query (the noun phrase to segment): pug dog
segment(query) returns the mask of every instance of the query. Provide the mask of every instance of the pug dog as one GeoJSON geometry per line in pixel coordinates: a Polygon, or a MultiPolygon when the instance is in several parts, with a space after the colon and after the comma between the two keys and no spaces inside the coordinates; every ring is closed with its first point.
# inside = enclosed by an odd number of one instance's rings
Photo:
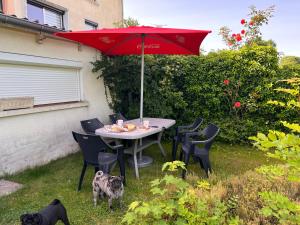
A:
{"type": "Polygon", "coordinates": [[[60,220],[66,225],[70,225],[67,215],[67,211],[63,205],[58,199],[54,199],[48,206],[40,210],[39,212],[30,214],[29,213],[21,215],[20,217],[21,225],[54,225],[56,224],[58,220],[60,220]]]}
{"type": "Polygon", "coordinates": [[[121,206],[122,197],[124,192],[124,188],[123,184],[124,178],[121,176],[112,176],[108,174],[103,173],[102,171],[98,171],[95,175],[95,176],[92,183],[93,191],[93,196],[94,206],[98,205],[97,204],[97,201],[99,197],[103,198],[105,194],[107,197],[108,195],[108,201],[109,209],[112,210],[112,203],[113,199],[118,199],[121,206]]]}

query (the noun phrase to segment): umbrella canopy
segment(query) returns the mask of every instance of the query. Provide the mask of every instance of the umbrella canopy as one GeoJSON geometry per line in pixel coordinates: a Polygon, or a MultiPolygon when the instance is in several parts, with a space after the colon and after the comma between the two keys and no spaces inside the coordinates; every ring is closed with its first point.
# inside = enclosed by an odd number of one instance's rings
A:
{"type": "Polygon", "coordinates": [[[144,69],[144,54],[155,54],[178,55],[199,55],[200,46],[203,40],[210,31],[211,30],[193,30],[185,29],[163,28],[143,26],[135,26],[133,27],[121,28],[103,29],[86,31],[66,32],[61,32],[54,34],[95,48],[99,50],[104,54],[112,56],[113,55],[142,55],[141,72],[141,93],[140,114],[141,122],[143,118],[143,91],[144,69]]]}

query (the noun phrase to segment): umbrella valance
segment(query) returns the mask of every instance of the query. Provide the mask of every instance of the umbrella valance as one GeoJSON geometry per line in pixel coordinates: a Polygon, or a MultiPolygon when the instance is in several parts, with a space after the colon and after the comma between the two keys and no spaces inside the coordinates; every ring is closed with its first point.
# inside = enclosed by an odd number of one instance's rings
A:
{"type": "Polygon", "coordinates": [[[210,31],[206,30],[174,29],[176,28],[162,28],[143,26],[133,26],[135,27],[104,29],[86,31],[64,32],[56,33],[57,36],[63,37],[95,48],[107,55],[142,55],[142,37],[144,37],[144,54],[157,54],[192,55],[198,55],[200,45],[203,40],[210,31]]]}

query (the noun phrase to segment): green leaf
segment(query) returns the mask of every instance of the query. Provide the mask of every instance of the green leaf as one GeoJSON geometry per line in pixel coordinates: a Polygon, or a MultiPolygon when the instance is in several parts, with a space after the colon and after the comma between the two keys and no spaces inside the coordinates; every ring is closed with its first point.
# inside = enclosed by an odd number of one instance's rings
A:
{"type": "Polygon", "coordinates": [[[136,201],[132,202],[129,206],[129,210],[133,210],[138,206],[140,205],[140,201],[136,201]]]}

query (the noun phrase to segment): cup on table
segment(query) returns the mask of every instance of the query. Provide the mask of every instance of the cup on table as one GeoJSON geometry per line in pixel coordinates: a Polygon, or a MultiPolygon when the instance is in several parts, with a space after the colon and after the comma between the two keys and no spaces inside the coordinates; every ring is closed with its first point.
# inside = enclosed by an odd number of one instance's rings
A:
{"type": "Polygon", "coordinates": [[[123,126],[123,120],[117,120],[117,125],[121,127],[123,126]]]}
{"type": "Polygon", "coordinates": [[[143,123],[143,127],[147,129],[149,128],[150,121],[148,120],[144,120],[143,123]]]}

